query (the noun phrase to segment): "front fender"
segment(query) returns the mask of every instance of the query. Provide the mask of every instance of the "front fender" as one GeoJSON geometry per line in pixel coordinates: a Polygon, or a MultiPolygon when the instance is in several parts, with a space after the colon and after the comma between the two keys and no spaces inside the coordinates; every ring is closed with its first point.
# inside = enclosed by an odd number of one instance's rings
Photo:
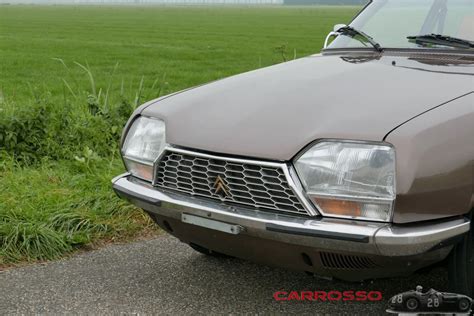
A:
{"type": "Polygon", "coordinates": [[[397,196],[393,221],[397,223],[404,223],[435,219],[466,214],[473,208],[474,158],[474,92],[435,108],[402,124],[387,135],[385,140],[395,146],[397,155],[397,196]]]}

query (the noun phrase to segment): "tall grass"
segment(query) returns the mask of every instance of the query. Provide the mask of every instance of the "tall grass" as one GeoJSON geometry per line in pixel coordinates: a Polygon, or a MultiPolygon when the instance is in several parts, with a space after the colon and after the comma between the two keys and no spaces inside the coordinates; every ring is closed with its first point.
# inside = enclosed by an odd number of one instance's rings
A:
{"type": "Polygon", "coordinates": [[[27,104],[18,104],[6,97],[0,98],[0,188],[0,265],[19,261],[44,260],[57,258],[82,245],[92,242],[98,238],[124,238],[142,231],[144,225],[151,230],[151,224],[143,214],[117,198],[110,188],[110,179],[123,170],[118,154],[118,143],[122,127],[132,112],[144,98],[150,99],[159,96],[166,88],[165,76],[147,82],[143,76],[135,90],[126,91],[124,81],[113,77],[118,64],[112,68],[105,87],[97,86],[95,77],[88,64],[74,62],[69,65],[61,59],[56,59],[59,67],[64,67],[64,77],[60,78],[64,88],[63,95],[55,98],[45,87],[30,87],[33,99],[27,104]],[[91,84],[84,90],[70,71],[71,67],[79,67],[91,84]]]}
{"type": "Polygon", "coordinates": [[[30,165],[36,163],[44,158],[56,160],[63,159],[70,159],[76,156],[82,156],[92,150],[91,156],[109,157],[117,154],[117,144],[122,127],[132,112],[144,98],[151,99],[159,96],[165,89],[166,83],[162,78],[154,79],[148,86],[143,76],[135,91],[125,91],[123,80],[114,87],[114,72],[118,67],[118,63],[114,66],[109,76],[107,87],[97,87],[94,75],[87,64],[74,62],[73,66],[81,68],[88,78],[90,85],[89,89],[83,89],[76,78],[70,74],[70,67],[62,59],[56,59],[65,69],[64,77],[60,78],[63,88],[63,96],[54,98],[46,87],[30,87],[33,98],[26,104],[19,104],[5,97],[0,101],[0,149],[13,157],[13,159],[22,165],[30,165]]]}

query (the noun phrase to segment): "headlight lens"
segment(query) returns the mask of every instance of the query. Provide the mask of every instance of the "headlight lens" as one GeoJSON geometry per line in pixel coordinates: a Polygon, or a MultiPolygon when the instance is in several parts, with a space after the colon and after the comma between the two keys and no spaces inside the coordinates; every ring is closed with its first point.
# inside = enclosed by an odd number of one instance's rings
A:
{"type": "Polygon", "coordinates": [[[295,167],[310,198],[323,214],[330,216],[355,218],[384,221],[389,221],[392,213],[393,202],[396,196],[395,189],[395,151],[392,147],[384,143],[367,143],[347,141],[323,141],[316,144],[303,154],[295,163],[295,167]]]}
{"type": "Polygon", "coordinates": [[[126,136],[122,149],[122,153],[127,170],[133,175],[148,181],[152,181],[153,177],[153,163],[163,150],[165,146],[165,126],[164,122],[158,119],[144,117],[140,117],[133,122],[133,123],[126,136]]]}

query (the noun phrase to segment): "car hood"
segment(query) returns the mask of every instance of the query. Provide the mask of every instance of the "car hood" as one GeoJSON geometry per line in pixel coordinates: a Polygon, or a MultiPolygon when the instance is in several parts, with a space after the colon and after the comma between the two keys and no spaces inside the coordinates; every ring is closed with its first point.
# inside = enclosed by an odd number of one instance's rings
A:
{"type": "Polygon", "coordinates": [[[238,75],[201,86],[152,102],[142,110],[142,114],[163,119],[166,123],[166,135],[168,143],[212,152],[274,160],[289,160],[310,142],[322,138],[337,138],[380,141],[390,130],[419,114],[473,90],[473,63],[434,58],[427,59],[404,56],[354,57],[330,55],[315,55],[238,75]]]}

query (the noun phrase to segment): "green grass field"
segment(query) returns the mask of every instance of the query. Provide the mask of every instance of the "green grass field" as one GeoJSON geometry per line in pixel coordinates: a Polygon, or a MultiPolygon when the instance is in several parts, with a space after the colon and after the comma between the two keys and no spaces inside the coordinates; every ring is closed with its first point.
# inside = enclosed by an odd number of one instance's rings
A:
{"type": "Polygon", "coordinates": [[[115,197],[110,188],[109,179],[123,170],[118,154],[117,142],[124,122],[135,107],[146,100],[191,86],[318,52],[325,36],[334,24],[348,22],[358,9],[354,7],[145,7],[0,6],[0,265],[57,258],[82,246],[102,240],[124,240],[153,230],[143,214],[115,197]]]}

